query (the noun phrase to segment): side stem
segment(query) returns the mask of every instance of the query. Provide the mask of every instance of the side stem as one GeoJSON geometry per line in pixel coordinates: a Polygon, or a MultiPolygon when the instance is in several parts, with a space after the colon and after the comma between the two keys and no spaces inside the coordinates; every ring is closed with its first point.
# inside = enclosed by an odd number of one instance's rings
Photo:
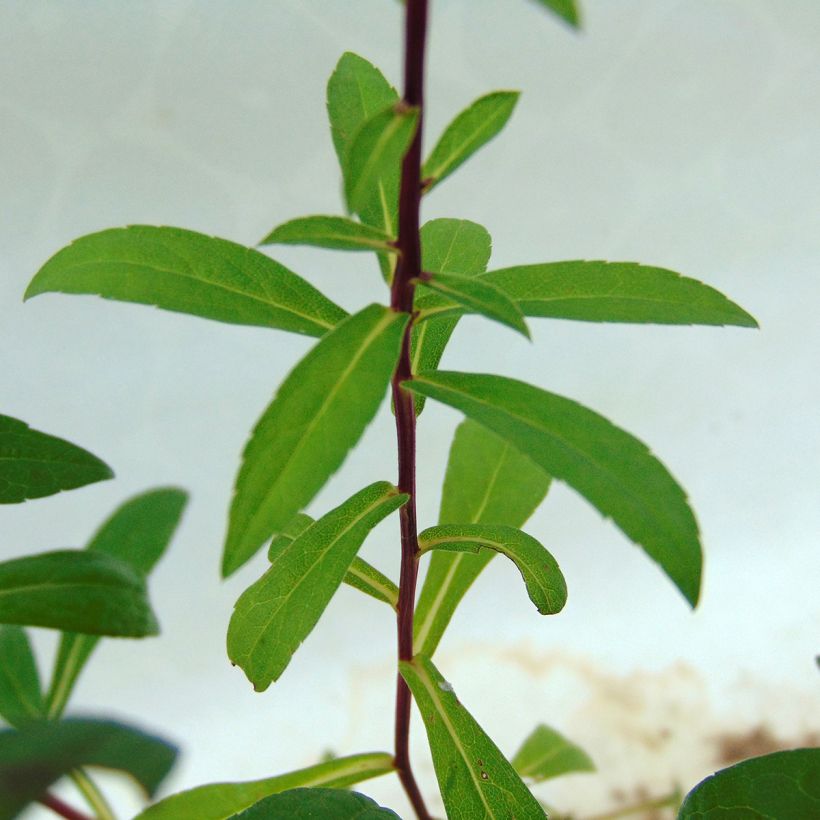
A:
{"type": "MultiPolygon", "coordinates": [[[[421,159],[425,47],[429,0],[407,0],[405,26],[404,103],[419,110],[417,132],[403,161],[399,201],[399,231],[397,246],[400,252],[391,290],[391,306],[394,310],[413,313],[414,281],[421,273],[420,221],[421,185],[421,159]]],[[[401,388],[401,382],[412,377],[410,353],[411,325],[407,326],[398,364],[392,379],[392,392],[397,430],[399,489],[411,497],[400,511],[401,543],[401,563],[397,623],[398,659],[409,661],[413,655],[413,621],[418,564],[415,473],[416,465],[416,423],[413,395],[401,388]]],[[[398,775],[419,820],[431,820],[412,771],[409,753],[409,733],[411,694],[402,677],[397,675],[395,721],[395,764],[398,775]]]]}
{"type": "Polygon", "coordinates": [[[88,816],[76,810],[59,798],[54,795],[48,793],[37,801],[58,815],[69,820],[92,820],[88,816]]]}

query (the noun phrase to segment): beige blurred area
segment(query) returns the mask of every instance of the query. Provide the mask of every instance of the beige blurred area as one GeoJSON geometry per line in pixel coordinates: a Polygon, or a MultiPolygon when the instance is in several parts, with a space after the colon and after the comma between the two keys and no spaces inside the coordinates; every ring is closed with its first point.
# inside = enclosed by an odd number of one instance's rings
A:
{"type": "MultiPolygon", "coordinates": [[[[584,28],[576,35],[529,0],[432,0],[426,145],[471,100],[492,89],[522,89],[520,104],[504,133],[428,197],[424,217],[466,217],[486,226],[494,238],[492,266],[580,258],[642,261],[676,270],[720,288],[759,319],[761,330],[621,326],[532,320],[534,344],[475,317],[462,322],[444,365],[522,378],[588,405],[647,442],[686,488],[701,525],[707,564],[701,604],[694,613],[652,563],[570,489],[557,484],[526,527],[557,556],[571,596],[563,614],[545,619],[536,613],[514,568],[496,559],[469,592],[435,659],[466,707],[510,755],[537,722],[548,722],[587,748],[600,770],[535,787],[545,802],[583,818],[684,787],[737,758],[817,741],[820,730],[820,615],[818,378],[820,262],[820,4],[811,0],[583,0],[584,28]]],[[[193,495],[177,539],[152,578],[152,597],[164,631],[158,640],[104,642],[82,676],[70,708],[74,714],[112,715],[165,735],[182,746],[182,757],[163,794],[207,782],[261,777],[316,762],[322,754],[390,749],[392,725],[394,625],[378,603],[344,587],[280,681],[260,696],[226,660],[225,632],[234,601],[265,567],[263,555],[225,582],[217,571],[231,488],[248,431],[310,340],[264,329],[236,327],[90,297],[46,295],[22,304],[26,283],[45,260],[74,237],[107,227],[137,223],[177,225],[251,244],[291,216],[343,212],[339,178],[325,117],[324,84],[343,50],[359,52],[400,83],[402,5],[392,0],[84,0],[1,0],[0,31],[0,411],[82,444],[114,467],[116,480],[0,511],[0,558],[82,543],[119,502],[149,487],[175,483],[193,495]]],[[[279,247],[273,254],[350,310],[387,297],[375,261],[364,255],[279,247]]],[[[386,404],[354,453],[309,508],[321,513],[371,481],[395,478],[392,418],[386,404]]],[[[419,425],[419,515],[423,527],[436,522],[438,494],[457,413],[430,405],[419,425]]],[[[362,554],[389,575],[398,575],[398,539],[393,519],[375,529],[362,554]]],[[[415,718],[412,751],[431,806],[442,812],[420,722],[415,718]]],[[[106,774],[101,780],[123,818],[142,805],[129,784],[106,774]]],[[[392,777],[363,784],[362,790],[405,815],[408,807],[392,777]]],[[[48,672],[54,635],[36,632],[40,668],[48,672]]]]}

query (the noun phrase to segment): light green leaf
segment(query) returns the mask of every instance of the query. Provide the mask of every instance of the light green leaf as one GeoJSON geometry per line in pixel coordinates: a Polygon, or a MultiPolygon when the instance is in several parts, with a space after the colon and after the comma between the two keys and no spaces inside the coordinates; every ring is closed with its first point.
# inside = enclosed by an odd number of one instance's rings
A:
{"type": "Polygon", "coordinates": [[[0,623],[39,626],[93,634],[126,637],[141,637],[158,634],[158,626],[147,599],[144,578],[123,561],[104,554],[73,550],[62,550],[0,562],[0,623]]]}
{"type": "Polygon", "coordinates": [[[393,811],[380,806],[370,798],[358,793],[322,788],[298,788],[269,797],[261,801],[254,806],[234,816],[235,820],[319,820],[389,820],[401,820],[393,811]]]}
{"type": "Polygon", "coordinates": [[[258,251],[229,241],[178,228],[137,225],[107,230],[79,238],[53,256],[34,277],[25,294],[26,299],[44,292],[57,292],[100,295],[106,298],[145,304],[229,323],[277,328],[312,336],[322,336],[346,316],[345,312],[299,276],[258,251]]]}
{"type": "Polygon", "coordinates": [[[0,504],[17,503],[30,499],[39,498],[114,477],[111,469],[97,457],[75,445],[64,440],[30,428],[25,422],[0,414],[0,504]]]}
{"type": "Polygon", "coordinates": [[[310,526],[315,523],[315,519],[308,515],[303,513],[297,513],[285,527],[277,534],[273,538],[268,549],[268,560],[273,561],[275,557],[279,552],[290,544],[310,526]]]}
{"type": "Polygon", "coordinates": [[[722,770],[702,781],[688,794],[679,811],[678,820],[802,820],[820,817],[820,748],[789,750],[749,759],[722,770]]]}
{"type": "Polygon", "coordinates": [[[149,797],[153,794],[173,766],[177,752],[176,748],[162,740],[125,725],[109,721],[69,719],[61,722],[45,721],[25,724],[21,729],[0,731],[0,818],[13,818],[26,806],[43,795],[52,784],[73,770],[85,766],[95,766],[122,771],[132,776],[149,797]]]}
{"type": "Polygon", "coordinates": [[[399,102],[378,113],[366,121],[354,135],[344,161],[345,196],[348,208],[351,212],[360,212],[372,200],[380,179],[397,173],[403,158],[415,134],[418,121],[418,110],[399,102]]]}
{"type": "Polygon", "coordinates": [[[18,726],[33,719],[43,718],[44,714],[44,704],[37,665],[26,631],[17,625],[0,625],[0,716],[12,726],[18,726]]]}
{"type": "MultiPolygon", "coordinates": [[[[457,303],[460,311],[465,308],[467,312],[476,313],[504,324],[521,333],[529,340],[530,334],[521,312],[513,301],[500,289],[488,284],[479,277],[472,277],[453,274],[436,274],[431,277],[421,279],[423,286],[443,295],[457,303]]],[[[431,316],[422,311],[416,321],[423,322],[431,316]]],[[[434,316],[442,316],[441,312],[437,311],[434,316]]]]}
{"type": "MultiPolygon", "coordinates": [[[[177,488],[159,488],[139,495],[122,504],[98,530],[86,548],[91,551],[110,555],[123,561],[144,577],[149,574],[168,546],[178,525],[187,501],[187,493],[177,488]]],[[[61,715],[78,677],[100,638],[66,631],[61,637],[48,696],[48,716],[53,719],[61,715]]]]}
{"type": "Polygon", "coordinates": [[[616,263],[597,261],[568,261],[512,267],[490,272],[481,277],[481,281],[492,283],[507,294],[518,306],[525,315],[602,322],[757,326],[756,319],[716,290],[694,279],[688,278],[669,270],[632,263],[616,263]]]}
{"type": "Polygon", "coordinates": [[[506,820],[513,817],[530,820],[547,816],[510,764],[457,698],[452,686],[443,678],[430,660],[422,655],[416,655],[411,662],[399,662],[400,671],[411,690],[425,724],[437,778],[449,820],[474,820],[478,818],[506,820]]]}
{"type": "Polygon", "coordinates": [[[535,0],[553,12],[574,28],[580,28],[580,19],[577,6],[575,0],[535,0]]]}
{"type": "Polygon", "coordinates": [[[578,746],[550,727],[541,724],[528,736],[512,760],[512,764],[521,776],[529,778],[535,782],[539,782],[566,774],[578,772],[591,772],[596,770],[594,764],[588,755],[578,746]]]}
{"type": "Polygon", "coordinates": [[[225,820],[268,796],[299,787],[314,787],[341,788],[375,777],[392,772],[394,768],[392,756],[386,753],[368,753],[339,758],[300,770],[265,779],[241,783],[220,783],[201,786],[166,798],[142,812],[135,820],[225,820]]]}
{"type": "Polygon", "coordinates": [[[495,137],[502,129],[510,118],[519,96],[519,92],[511,91],[497,91],[485,95],[476,100],[456,117],[446,128],[430,155],[423,165],[422,176],[426,190],[430,190],[454,171],[473,154],[495,137]]]}
{"type": "Polygon", "coordinates": [[[242,668],[257,691],[263,691],[282,674],[294,652],[311,631],[345,576],[355,555],[369,532],[375,525],[408,499],[388,482],[378,482],[362,490],[308,527],[293,541],[276,552],[266,573],[242,594],[237,602],[229,625],[227,645],[231,661],[242,668]]]}
{"type": "Polygon", "coordinates": [[[259,245],[274,244],[285,244],[308,245],[341,250],[366,251],[380,250],[395,253],[396,249],[392,242],[393,238],[378,227],[374,227],[342,217],[334,216],[310,216],[292,220],[277,227],[261,241],[259,245]]]}
{"type": "Polygon", "coordinates": [[[454,407],[501,436],[553,476],[566,482],[584,496],[605,516],[609,517],[663,569],[693,607],[698,603],[702,558],[697,525],[683,490],[644,444],[596,413],[575,402],[521,382],[498,376],[437,371],[421,374],[412,381],[403,383],[405,387],[454,407]]]}
{"type": "Polygon", "coordinates": [[[464,552],[480,553],[485,548],[505,555],[515,563],[522,575],[530,598],[541,614],[554,614],[562,610],[567,600],[566,583],[559,567],[553,556],[533,537],[514,527],[497,524],[447,524],[425,529],[418,537],[420,551],[443,550],[459,553],[464,552]]]}
{"type": "MultiPolygon", "coordinates": [[[[443,525],[463,520],[472,523],[497,523],[521,527],[546,495],[551,480],[542,470],[508,443],[473,421],[465,420],[457,429],[450,452],[442,496],[439,520],[443,525]]],[[[461,599],[495,553],[486,551],[478,554],[433,552],[416,609],[414,624],[414,651],[432,656],[461,599]]]]}
{"type": "Polygon", "coordinates": [[[260,419],[245,449],[233,499],[222,569],[225,576],[229,575],[254,555],[264,541],[287,525],[296,513],[306,506],[343,461],[347,453],[356,443],[381,404],[398,357],[403,332],[408,316],[378,305],[371,305],[341,323],[321,340],[293,369],[260,419]]]}

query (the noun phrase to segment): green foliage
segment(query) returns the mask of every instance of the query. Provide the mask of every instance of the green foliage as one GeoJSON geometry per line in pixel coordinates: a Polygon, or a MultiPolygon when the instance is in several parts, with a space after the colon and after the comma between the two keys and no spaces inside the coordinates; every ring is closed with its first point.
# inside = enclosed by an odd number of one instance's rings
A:
{"type": "Polygon", "coordinates": [[[153,795],[173,765],[177,752],[176,748],[160,739],[119,723],[107,721],[70,719],[59,722],[46,721],[27,723],[21,729],[0,730],[0,818],[13,818],[27,805],[41,797],[52,784],[75,769],[84,766],[97,766],[126,772],[140,785],[148,796],[153,795]]]}
{"type": "Polygon", "coordinates": [[[580,27],[580,19],[578,9],[575,0],[535,0],[553,12],[570,25],[576,28],[580,27]]]}
{"type": "Polygon", "coordinates": [[[261,245],[272,244],[285,244],[308,245],[340,250],[369,251],[378,250],[396,252],[391,242],[393,238],[378,228],[338,216],[310,216],[289,221],[279,226],[269,233],[260,243],[261,245]]]}
{"type": "Polygon", "coordinates": [[[111,469],[97,457],[75,445],[64,440],[30,428],[25,422],[0,414],[0,504],[17,503],[54,494],[63,490],[73,489],[114,477],[111,469]]]}
{"type": "Polygon", "coordinates": [[[398,357],[401,336],[408,317],[377,305],[371,305],[343,322],[321,340],[290,373],[257,424],[245,449],[229,517],[229,527],[223,559],[223,575],[229,575],[252,557],[266,539],[288,524],[294,515],[309,502],[341,464],[350,448],[354,446],[381,403],[398,357]]]}
{"type": "Polygon", "coordinates": [[[48,292],[95,294],[111,299],[140,303],[229,323],[277,328],[311,336],[322,336],[346,316],[345,312],[303,279],[262,253],[226,240],[172,227],[133,226],[108,230],[82,237],[53,256],[40,270],[29,285],[25,298],[48,292]]]}
{"type": "Polygon", "coordinates": [[[344,578],[345,583],[389,605],[394,609],[397,609],[399,592],[398,587],[382,573],[364,560],[357,556],[353,560],[344,578]]]}
{"type": "Polygon", "coordinates": [[[394,771],[392,756],[386,753],[368,753],[334,759],[311,767],[265,779],[241,783],[220,783],[201,786],[166,798],[148,808],[138,816],[137,820],[225,820],[271,795],[301,787],[320,787],[340,789],[353,784],[394,771]]]}
{"type": "Polygon", "coordinates": [[[412,390],[455,407],[501,436],[553,476],[566,482],[593,504],[604,516],[609,517],[663,569],[694,608],[698,601],[702,560],[697,524],[682,490],[662,464],[653,456],[645,445],[601,416],[575,402],[516,380],[496,376],[438,371],[422,374],[404,385],[412,390]]]}
{"type": "Polygon", "coordinates": [[[507,760],[458,700],[452,686],[443,678],[429,659],[422,655],[416,655],[412,662],[400,662],[400,671],[412,692],[425,724],[436,773],[449,820],[474,820],[480,818],[507,820],[512,817],[528,820],[547,816],[507,760]]]}
{"type": "Polygon", "coordinates": [[[257,691],[263,691],[280,676],[288,664],[293,653],[312,630],[336,590],[342,582],[354,557],[370,530],[385,517],[406,502],[407,498],[388,482],[378,482],[362,490],[308,527],[291,542],[281,547],[272,558],[270,569],[238,599],[228,630],[228,653],[232,662],[241,667],[257,691]]]}
{"type": "Polygon", "coordinates": [[[806,820],[820,816],[820,748],[782,751],[740,762],[705,779],[688,794],[678,814],[678,820],[742,820],[806,820]]]}
{"type": "Polygon", "coordinates": [[[0,562],[0,623],[38,626],[97,635],[125,637],[142,637],[159,634],[158,624],[148,602],[144,577],[122,560],[105,554],[83,551],[62,550],[0,562]]]}
{"type": "Polygon", "coordinates": [[[576,772],[591,772],[596,770],[590,757],[578,746],[550,727],[541,724],[527,737],[521,747],[510,762],[521,776],[537,782],[576,772]]]}
{"type": "Polygon", "coordinates": [[[393,811],[383,808],[366,796],[355,792],[347,792],[324,788],[298,788],[269,797],[249,809],[234,816],[238,820],[310,820],[321,818],[329,820],[401,820],[393,811]]]}
{"type": "Polygon", "coordinates": [[[0,717],[12,726],[19,726],[26,722],[43,717],[45,708],[36,661],[26,631],[17,625],[0,625],[0,717]]]}

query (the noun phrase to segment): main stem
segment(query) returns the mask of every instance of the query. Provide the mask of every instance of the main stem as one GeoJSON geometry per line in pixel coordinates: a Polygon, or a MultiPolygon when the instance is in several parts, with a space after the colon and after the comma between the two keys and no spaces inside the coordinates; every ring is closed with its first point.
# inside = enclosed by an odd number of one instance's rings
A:
{"type": "MultiPolygon", "coordinates": [[[[421,184],[421,157],[425,46],[429,0],[407,0],[405,32],[404,103],[418,109],[417,132],[403,161],[399,199],[398,261],[391,289],[391,307],[397,311],[413,313],[414,280],[421,275],[420,220],[421,184]]],[[[419,552],[417,535],[415,471],[416,465],[416,423],[413,396],[401,387],[401,382],[412,377],[410,341],[412,325],[408,324],[403,339],[399,361],[391,381],[397,431],[399,488],[410,499],[400,510],[401,544],[401,563],[397,620],[399,661],[410,661],[413,655],[413,621],[419,552]]],[[[409,732],[411,696],[408,686],[399,673],[397,680],[395,717],[395,768],[419,820],[431,820],[412,771],[409,755],[409,732]]]]}

